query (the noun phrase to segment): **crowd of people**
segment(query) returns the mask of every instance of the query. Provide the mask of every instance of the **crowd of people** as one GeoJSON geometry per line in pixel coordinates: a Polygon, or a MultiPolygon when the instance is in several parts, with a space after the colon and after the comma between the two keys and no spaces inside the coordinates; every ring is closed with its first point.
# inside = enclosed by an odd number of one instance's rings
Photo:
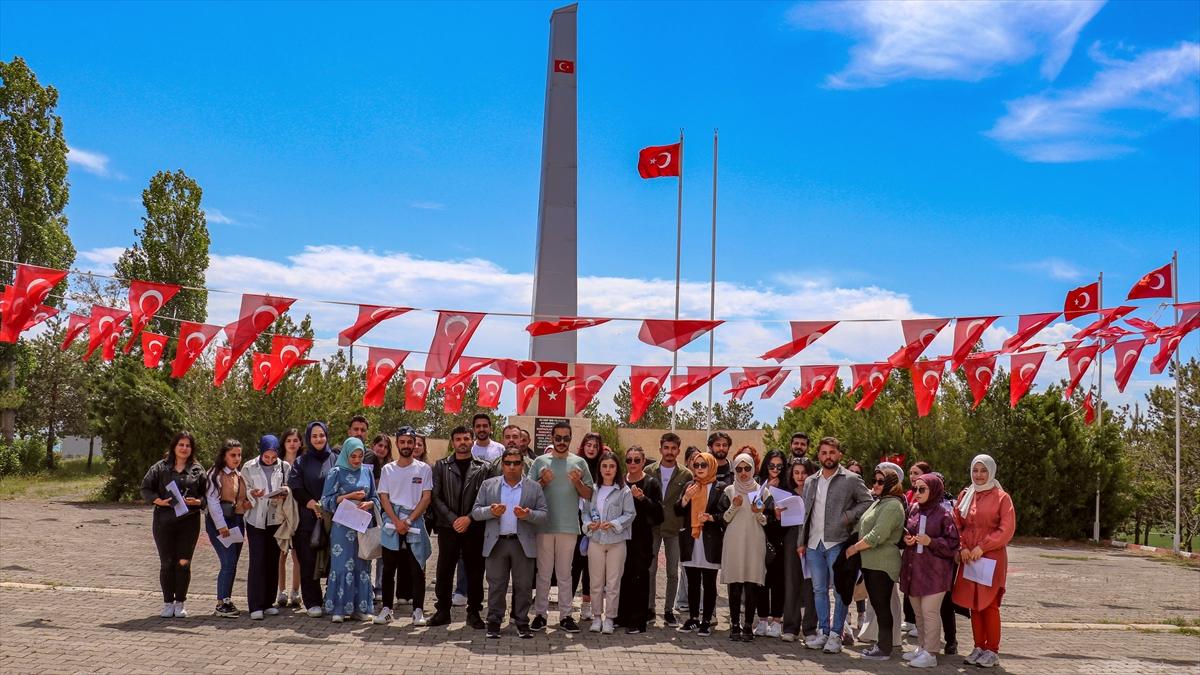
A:
{"type": "Polygon", "coordinates": [[[912,667],[932,667],[958,650],[955,616],[969,615],[975,645],[964,662],[981,667],[997,666],[1008,544],[1015,531],[1015,512],[991,457],[981,454],[970,461],[971,483],[952,499],[942,475],[920,460],[907,470],[886,460],[867,475],[858,461],[845,461],[837,438],[820,438],[811,460],[808,436],[794,433],[788,450],[733,449],[729,434],[712,432],[704,449],[682,447],[678,434],[663,433],[655,462],[637,445],[618,457],[592,432],[575,445],[569,423],[555,424],[549,447],[538,453],[527,432],[510,424],[495,442],[490,417],[483,413],[451,432],[448,456],[429,463],[423,437],[410,427],[370,438],[367,418],[354,416],[345,440],[335,448],[322,421],[259,439],[256,457],[243,464],[241,443],[226,440],[207,472],[196,460],[196,439],[182,431],[142,481],[142,497],[154,505],[153,534],[159,555],[164,618],[186,617],[191,564],[202,523],[219,561],[215,614],[237,618],[233,586],[244,543],[248,550],[246,603],[251,621],[280,614],[281,607],[300,607],[310,618],[390,624],[406,604],[414,626],[450,625],[452,607],[465,606],[465,625],[500,639],[505,618],[521,639],[549,629],[551,587],[557,587],[557,631],[578,633],[574,597],[581,592],[580,618],[594,634],[644,634],[656,625],[710,637],[716,621],[718,585],[726,586],[730,640],[778,639],[833,654],[860,642],[862,659],[886,661],[901,651],[905,633],[916,647],[900,656],[912,667]],[[433,615],[424,614],[427,565],[433,551],[433,534],[437,542],[433,615]],[[661,558],[667,582],[660,596],[656,582],[661,558]]]}

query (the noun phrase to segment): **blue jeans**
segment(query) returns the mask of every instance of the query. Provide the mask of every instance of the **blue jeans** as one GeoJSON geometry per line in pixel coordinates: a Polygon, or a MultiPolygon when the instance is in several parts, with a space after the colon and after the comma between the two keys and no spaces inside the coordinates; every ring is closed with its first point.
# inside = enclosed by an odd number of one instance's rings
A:
{"type": "MultiPolygon", "coordinates": [[[[217,579],[217,593],[218,603],[230,598],[232,594],[238,561],[242,550],[242,543],[233,544],[227,547],[218,540],[219,533],[211,517],[206,516],[206,530],[211,544],[219,560],[220,568],[217,579]]],[[[234,527],[240,528],[245,536],[245,532],[242,515],[236,514],[226,519],[226,527],[230,529],[234,527]]]]}
{"type": "Polygon", "coordinates": [[[468,591],[468,580],[465,561],[460,558],[457,565],[457,571],[455,588],[454,593],[461,595],[466,596],[468,591]]]}
{"type": "Polygon", "coordinates": [[[832,567],[845,543],[837,544],[827,548],[823,542],[816,548],[807,548],[805,554],[806,561],[812,584],[819,633],[841,635],[848,609],[840,596],[835,593],[835,607],[832,625],[831,626],[829,612],[829,593],[833,575],[832,567]]]}

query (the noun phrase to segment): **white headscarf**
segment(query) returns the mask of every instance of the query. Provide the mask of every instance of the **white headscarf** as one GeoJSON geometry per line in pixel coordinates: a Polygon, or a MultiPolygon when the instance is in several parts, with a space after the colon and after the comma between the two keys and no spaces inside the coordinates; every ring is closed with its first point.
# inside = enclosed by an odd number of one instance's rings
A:
{"type": "Polygon", "coordinates": [[[892,462],[882,462],[876,466],[875,470],[880,472],[887,471],[893,472],[897,477],[899,484],[903,484],[905,476],[903,468],[892,462]]]}
{"type": "Polygon", "coordinates": [[[987,454],[979,454],[971,461],[969,469],[973,471],[974,466],[981,463],[987,468],[989,475],[988,481],[981,485],[977,485],[972,478],[958,506],[959,513],[965,518],[968,514],[975,493],[988,491],[999,486],[996,477],[996,461],[987,454]]]}
{"type": "Polygon", "coordinates": [[[760,491],[761,488],[754,478],[754,460],[748,453],[742,453],[735,458],[731,467],[734,472],[734,478],[735,494],[747,497],[760,491]],[[750,471],[745,473],[747,478],[743,479],[736,471],[736,467],[740,464],[745,464],[750,467],[750,471]]]}

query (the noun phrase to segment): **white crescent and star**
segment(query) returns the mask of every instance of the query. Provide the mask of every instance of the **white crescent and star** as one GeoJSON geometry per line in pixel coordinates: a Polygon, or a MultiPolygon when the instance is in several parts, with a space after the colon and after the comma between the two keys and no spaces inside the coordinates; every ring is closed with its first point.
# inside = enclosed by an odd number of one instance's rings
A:
{"type": "Polygon", "coordinates": [[[412,383],[412,389],[415,394],[422,395],[428,387],[428,383],[426,379],[422,378],[415,378],[412,383]]]}
{"type": "Polygon", "coordinates": [[[163,296],[158,290],[150,289],[141,294],[138,300],[138,305],[144,314],[153,314],[163,305],[163,296]],[[155,300],[148,310],[146,303],[147,299],[155,300]]]}
{"type": "Polygon", "coordinates": [[[649,163],[661,169],[664,169],[669,166],[672,160],[672,154],[669,152],[664,151],[664,152],[659,153],[652,158],[649,163]]]}
{"type": "Polygon", "coordinates": [[[1093,359],[1092,357],[1087,357],[1085,356],[1078,360],[1077,365],[1077,370],[1082,373],[1086,371],[1093,359]]]}
{"type": "Polygon", "coordinates": [[[1032,380],[1033,374],[1026,375],[1027,371],[1031,372],[1036,371],[1036,367],[1033,363],[1028,363],[1019,368],[1019,378],[1023,381],[1028,382],[1032,380]]]}
{"type": "Polygon", "coordinates": [[[1075,303],[1076,307],[1080,308],[1090,306],[1091,298],[1090,294],[1088,292],[1084,291],[1077,297],[1075,303]]]}
{"type": "Polygon", "coordinates": [[[1122,357],[1122,366],[1128,363],[1130,357],[1137,357],[1137,351],[1133,349],[1129,349],[1122,357]]]}
{"type": "Polygon", "coordinates": [[[300,349],[294,345],[285,345],[280,352],[280,361],[286,364],[292,363],[300,357],[300,349]],[[289,354],[293,355],[291,359],[284,358],[289,354]]]}
{"type": "Polygon", "coordinates": [[[804,345],[805,347],[809,346],[824,334],[821,332],[814,332],[808,336],[805,340],[804,345]]]}
{"type": "Polygon", "coordinates": [[[929,388],[936,388],[940,382],[941,374],[935,371],[927,371],[922,377],[922,383],[929,388]],[[933,379],[933,383],[929,384],[929,379],[932,375],[933,379]]]}
{"type": "Polygon", "coordinates": [[[982,319],[976,319],[971,321],[967,325],[967,335],[969,336],[975,334],[975,327],[984,325],[986,321],[982,319]]]}
{"type": "Polygon", "coordinates": [[[604,379],[597,375],[588,376],[584,381],[585,388],[594,393],[599,391],[602,387],[604,383],[604,379]],[[594,389],[589,386],[594,381],[597,385],[594,389]]]}
{"type": "Polygon", "coordinates": [[[982,383],[989,383],[993,377],[994,374],[992,368],[988,366],[982,366],[975,370],[975,376],[976,380],[982,383]],[[985,372],[987,376],[986,381],[983,376],[985,372]]]}
{"type": "Polygon", "coordinates": [[[885,378],[881,372],[877,370],[872,370],[868,377],[868,381],[873,387],[875,382],[878,376],[880,383],[884,382],[885,378]]]}
{"type": "Polygon", "coordinates": [[[651,395],[651,392],[647,392],[647,384],[651,385],[651,387],[656,389],[660,382],[660,378],[648,377],[644,379],[639,388],[643,395],[651,395]]]}
{"type": "Polygon", "coordinates": [[[500,390],[500,384],[494,380],[490,380],[484,383],[484,387],[485,391],[490,391],[498,394],[500,390]]]}
{"type": "Polygon", "coordinates": [[[444,325],[443,330],[444,335],[454,340],[465,332],[469,326],[469,322],[466,316],[459,314],[448,316],[444,325]],[[457,330],[452,336],[450,327],[461,324],[462,328],[457,330]]]}
{"type": "Polygon", "coordinates": [[[571,72],[569,62],[560,60],[556,65],[556,69],[560,72],[568,73],[571,72]]]}
{"type": "MultiPolygon", "coordinates": [[[[47,286],[47,294],[50,289],[50,283],[46,280],[42,278],[35,278],[26,287],[26,295],[32,298],[36,297],[35,294],[35,289],[41,286],[47,286]]],[[[36,301],[40,302],[40,298],[36,301]]]]}
{"type": "Polygon", "coordinates": [[[264,330],[275,322],[279,317],[279,312],[273,307],[269,305],[262,305],[255,310],[252,315],[252,322],[255,327],[260,330],[264,330]],[[271,316],[270,320],[265,323],[260,323],[259,318],[263,313],[271,316]]]}
{"type": "Polygon", "coordinates": [[[394,312],[398,311],[398,308],[390,307],[383,307],[373,310],[369,316],[370,319],[375,320],[382,320],[391,317],[394,312]]]}
{"type": "Polygon", "coordinates": [[[1148,285],[1151,290],[1161,290],[1165,285],[1165,277],[1160,273],[1151,273],[1148,278],[1151,282],[1157,278],[1158,284],[1150,283],[1148,285]]]}
{"type": "Polygon", "coordinates": [[[937,335],[938,331],[933,329],[926,329],[919,334],[918,340],[924,345],[928,345],[937,335]]]}
{"type": "Polygon", "coordinates": [[[374,372],[378,378],[383,376],[380,373],[381,368],[386,367],[391,368],[393,372],[397,365],[393,359],[384,357],[375,363],[374,372]]]}
{"type": "Polygon", "coordinates": [[[97,326],[101,334],[104,334],[106,332],[106,326],[109,326],[107,330],[112,330],[112,327],[109,325],[114,323],[114,318],[111,316],[102,316],[98,321],[97,326]]]}

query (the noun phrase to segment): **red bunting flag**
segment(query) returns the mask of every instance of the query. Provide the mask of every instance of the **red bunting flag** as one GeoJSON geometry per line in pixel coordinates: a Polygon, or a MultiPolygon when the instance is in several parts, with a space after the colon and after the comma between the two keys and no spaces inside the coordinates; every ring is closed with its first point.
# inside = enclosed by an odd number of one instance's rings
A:
{"type": "Polygon", "coordinates": [[[1183,335],[1200,328],[1200,301],[1196,302],[1180,303],[1173,305],[1180,313],[1180,317],[1176,325],[1176,329],[1183,335]]]}
{"type": "Polygon", "coordinates": [[[480,408],[494,409],[499,406],[504,380],[503,376],[499,375],[483,374],[477,376],[478,388],[478,398],[477,403],[480,408]]]}
{"type": "Polygon", "coordinates": [[[357,319],[354,324],[338,333],[338,346],[350,346],[377,325],[385,320],[400,316],[411,311],[411,308],[401,307],[369,305],[360,305],[357,319]]]}
{"type": "Polygon", "coordinates": [[[26,324],[56,285],[66,277],[67,272],[25,264],[17,264],[17,268],[3,313],[0,317],[0,343],[15,343],[26,324]]]}
{"type": "Polygon", "coordinates": [[[502,374],[504,378],[514,383],[527,379],[540,376],[543,371],[549,372],[554,371],[565,373],[568,365],[564,362],[538,361],[512,359],[496,359],[490,367],[502,374]]]}
{"type": "Polygon", "coordinates": [[[1002,346],[1002,353],[1011,353],[1017,351],[1036,334],[1059,317],[1061,313],[1040,313],[1021,315],[1018,320],[1018,329],[1016,333],[1005,341],[1002,346]]]}
{"type": "Polygon", "coordinates": [[[644,343],[675,352],[724,322],[720,320],[654,320],[648,319],[643,321],[638,337],[644,343]]]}
{"type": "Polygon", "coordinates": [[[1011,372],[1010,379],[1010,407],[1015,408],[1020,399],[1029,391],[1045,356],[1046,352],[1028,352],[1012,355],[1010,365],[1011,372]]]}
{"type": "Polygon", "coordinates": [[[887,360],[893,367],[898,368],[908,367],[914,364],[918,358],[935,338],[942,329],[949,323],[949,319],[918,319],[901,321],[905,344],[887,360]]]}
{"type": "Polygon", "coordinates": [[[424,371],[432,378],[442,378],[449,374],[465,350],[470,339],[484,317],[484,313],[439,311],[439,317],[429,349],[424,371]]]}
{"type": "Polygon", "coordinates": [[[859,380],[861,371],[865,368],[865,373],[861,377],[863,395],[854,410],[866,410],[873,406],[874,402],[886,387],[889,376],[893,368],[889,363],[877,363],[851,366],[854,371],[855,381],[859,380]]]}
{"type": "Polygon", "coordinates": [[[180,378],[184,376],[201,354],[205,348],[222,328],[219,326],[182,321],[178,333],[175,357],[172,366],[171,378],[180,378]]]}
{"type": "Polygon", "coordinates": [[[144,367],[151,369],[157,369],[165,352],[168,339],[166,335],[158,334],[144,330],[141,335],[141,341],[144,367]]]}
{"type": "Polygon", "coordinates": [[[574,372],[574,385],[569,389],[576,415],[580,414],[599,392],[615,369],[615,365],[599,364],[576,364],[574,372]]]}
{"type": "Polygon", "coordinates": [[[1161,339],[1159,342],[1159,349],[1156,355],[1152,358],[1150,369],[1150,374],[1158,374],[1162,373],[1181,342],[1183,334],[1169,328],[1160,335],[1161,339]]]}
{"type": "Polygon", "coordinates": [[[649,407],[660,390],[662,386],[663,381],[667,379],[671,370],[671,366],[632,366],[630,378],[631,409],[629,423],[633,424],[637,422],[649,407]]]}
{"type": "Polygon", "coordinates": [[[1099,311],[1099,281],[1073,289],[1067,293],[1064,303],[1064,318],[1069,321],[1075,318],[1099,311]]]}
{"type": "Polygon", "coordinates": [[[458,365],[459,371],[450,375],[441,383],[437,386],[441,389],[446,390],[453,387],[461,382],[464,386],[468,386],[475,373],[485,367],[493,363],[496,359],[489,359],[466,356],[460,358],[458,365]]]}
{"type": "Polygon", "coordinates": [[[731,394],[731,398],[735,400],[741,400],[748,389],[751,385],[747,386],[749,379],[744,371],[729,372],[731,388],[723,393],[727,394],[731,394]]]}
{"type": "Polygon", "coordinates": [[[1108,327],[1114,322],[1137,308],[1130,306],[1117,306],[1119,307],[1104,309],[1099,311],[1100,317],[1083,329],[1073,335],[1073,338],[1080,339],[1088,337],[1108,327]]]}
{"type": "Polygon", "coordinates": [[[232,350],[227,347],[219,347],[216,352],[213,383],[213,387],[220,387],[227,378],[232,369],[234,362],[232,358],[232,350]]]}
{"type": "Polygon", "coordinates": [[[130,282],[128,297],[131,319],[132,333],[123,350],[125,354],[130,352],[135,341],[149,322],[163,306],[173,298],[182,288],[178,285],[158,283],[135,280],[130,282]]]}
{"type": "Polygon", "coordinates": [[[1085,414],[1085,422],[1088,426],[1095,422],[1096,412],[1091,391],[1084,397],[1083,406],[1085,414]]]}
{"type": "Polygon", "coordinates": [[[973,348],[981,339],[983,334],[999,317],[992,316],[988,317],[959,317],[955,321],[954,345],[950,360],[951,370],[956,370],[970,355],[973,348]]]}
{"type": "Polygon", "coordinates": [[[649,146],[639,151],[638,169],[639,175],[645,179],[661,177],[680,176],[682,160],[682,143],[660,146],[649,146]]]}
{"type": "Polygon", "coordinates": [[[105,307],[98,305],[93,305],[90,315],[89,324],[89,342],[83,358],[86,362],[98,347],[104,347],[103,360],[110,361],[115,355],[108,354],[108,347],[115,333],[119,337],[121,325],[129,315],[129,311],[105,307]]]}
{"type": "Polygon", "coordinates": [[[796,398],[786,404],[784,407],[806,409],[822,394],[834,392],[836,388],[838,365],[816,365],[814,366],[804,366],[800,367],[801,392],[796,398]]]}
{"type": "Polygon", "coordinates": [[[456,414],[460,412],[464,401],[469,380],[466,381],[458,380],[448,387],[443,386],[444,391],[443,406],[443,411],[448,414],[456,414]]]}
{"type": "Polygon", "coordinates": [[[785,369],[774,375],[764,388],[760,396],[760,400],[770,399],[774,394],[780,390],[792,371],[789,369],[785,369]]]}
{"type": "Polygon", "coordinates": [[[973,396],[972,410],[977,409],[993,382],[996,363],[996,351],[984,353],[979,353],[969,356],[963,363],[964,371],[969,388],[973,396]]]}
{"type": "Polygon", "coordinates": [[[59,309],[45,305],[38,305],[33,313],[26,322],[23,332],[53,317],[59,313],[59,309]]]}
{"type": "Polygon", "coordinates": [[[1093,344],[1087,346],[1072,348],[1067,356],[1069,377],[1069,382],[1063,396],[1069,400],[1080,381],[1097,356],[1099,345],[1093,344]]]}
{"type": "MultiPolygon", "coordinates": [[[[1071,350],[1082,344],[1083,340],[1068,340],[1062,344],[1063,349],[1056,358],[1055,361],[1060,361],[1070,355],[1071,350]]],[[[1044,347],[1045,345],[1039,345],[1044,347]]]]}
{"type": "Polygon", "coordinates": [[[433,378],[426,372],[411,370],[405,370],[405,409],[411,411],[422,411],[425,407],[426,399],[431,388],[433,378]]]}
{"type": "Polygon", "coordinates": [[[778,366],[770,366],[766,367],[747,367],[742,370],[743,377],[737,379],[730,390],[725,390],[725,394],[735,394],[743,393],[747,390],[761,386],[772,384],[777,376],[784,370],[778,366]]]}
{"type": "Polygon", "coordinates": [[[1168,263],[1145,275],[1133,285],[1128,294],[1127,299],[1169,298],[1173,293],[1173,277],[1172,264],[1168,263]]]}
{"type": "Polygon", "coordinates": [[[1118,342],[1114,345],[1114,357],[1116,362],[1115,379],[1118,391],[1123,392],[1130,378],[1142,351],[1148,341],[1144,337],[1130,340],[1118,342]]]}
{"type": "Polygon", "coordinates": [[[250,294],[242,294],[239,319],[225,326],[224,330],[231,350],[231,357],[235,361],[247,351],[260,334],[273,325],[276,320],[294,303],[296,299],[277,296],[250,294]]]}
{"type": "Polygon", "coordinates": [[[773,349],[759,357],[764,360],[772,359],[781,362],[798,354],[804,349],[816,341],[834,327],[839,322],[805,321],[794,321],[790,323],[792,337],[791,341],[773,349]]]}
{"type": "Polygon", "coordinates": [[[59,350],[66,351],[83,330],[87,329],[89,322],[89,317],[73,313],[68,316],[68,324],[66,328],[64,339],[59,350]]]}
{"type": "Polygon", "coordinates": [[[378,407],[383,405],[385,397],[387,384],[410,353],[406,350],[390,349],[378,347],[369,347],[368,352],[366,371],[366,385],[363,400],[364,407],[378,407]]]}
{"type": "Polygon", "coordinates": [[[672,376],[670,389],[664,403],[669,407],[676,404],[726,370],[725,366],[687,366],[686,375],[680,375],[672,376]]]}
{"type": "Polygon", "coordinates": [[[266,392],[271,393],[282,381],[290,371],[300,366],[316,362],[302,357],[311,349],[313,342],[310,338],[272,335],[271,368],[266,385],[266,392]]]}
{"type": "Polygon", "coordinates": [[[257,391],[264,390],[270,377],[272,367],[275,360],[270,353],[252,352],[252,388],[257,391]]]}
{"type": "Polygon", "coordinates": [[[556,373],[549,373],[539,379],[541,380],[538,392],[538,415],[550,417],[566,417],[568,392],[574,378],[556,373]]]}
{"type": "Polygon", "coordinates": [[[946,359],[920,360],[912,366],[910,370],[917,411],[919,417],[927,416],[935,402],[938,389],[945,369],[946,359]]]}
{"type": "Polygon", "coordinates": [[[542,336],[575,331],[585,328],[600,325],[608,322],[612,319],[602,318],[585,318],[561,317],[554,321],[534,321],[527,325],[525,330],[532,336],[542,336]]]}

